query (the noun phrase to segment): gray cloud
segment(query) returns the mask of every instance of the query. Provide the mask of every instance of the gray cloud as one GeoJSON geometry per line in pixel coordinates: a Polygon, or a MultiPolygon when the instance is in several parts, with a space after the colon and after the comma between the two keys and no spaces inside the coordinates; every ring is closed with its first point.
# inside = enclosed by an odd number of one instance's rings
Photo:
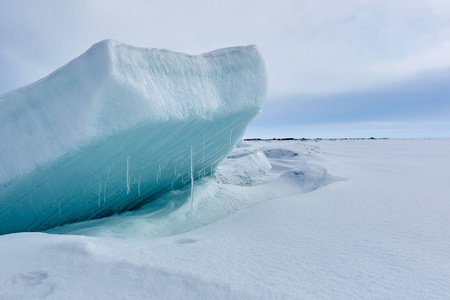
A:
{"type": "Polygon", "coordinates": [[[439,50],[450,38],[450,6],[444,1],[394,1],[318,0],[296,1],[247,1],[241,0],[219,1],[144,1],[140,0],[124,1],[23,1],[3,0],[0,5],[0,66],[3,74],[7,73],[11,80],[0,83],[0,92],[26,84],[47,74],[80,54],[95,42],[109,37],[138,46],[163,48],[195,54],[233,45],[256,44],[264,55],[270,78],[270,96],[277,96],[297,94],[323,94],[356,90],[364,90],[382,86],[394,80],[400,81],[418,72],[449,67],[450,61],[439,50]],[[391,72],[394,66],[403,72],[391,72]]]}

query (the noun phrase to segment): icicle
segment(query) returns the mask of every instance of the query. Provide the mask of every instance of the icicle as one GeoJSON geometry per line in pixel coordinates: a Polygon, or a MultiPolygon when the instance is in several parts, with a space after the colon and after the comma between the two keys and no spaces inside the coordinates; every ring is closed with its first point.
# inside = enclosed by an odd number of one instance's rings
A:
{"type": "Polygon", "coordinates": [[[203,153],[202,162],[204,162],[205,158],[205,137],[203,134],[203,153]]]}
{"type": "Polygon", "coordinates": [[[106,200],[106,181],[105,179],[103,190],[103,201],[105,204],[106,200]]]}
{"type": "Polygon", "coordinates": [[[232,133],[233,129],[230,129],[229,144],[230,142],[230,149],[232,149],[232,133]]]}
{"type": "Polygon", "coordinates": [[[103,193],[103,202],[106,203],[106,189],[107,181],[109,177],[109,173],[111,172],[111,166],[108,166],[107,170],[106,171],[106,178],[104,182],[103,193]]]}
{"type": "Polygon", "coordinates": [[[193,160],[193,156],[192,145],[191,148],[191,180],[191,215],[193,211],[193,201],[194,185],[194,178],[193,174],[194,174],[193,160]]]}
{"type": "Polygon", "coordinates": [[[140,189],[140,174],[138,177],[138,196],[140,197],[141,194],[140,189]]]}
{"type": "Polygon", "coordinates": [[[98,194],[98,207],[102,206],[101,205],[101,200],[100,202],[101,198],[101,189],[102,185],[100,184],[99,183],[98,194]]]}
{"type": "Polygon", "coordinates": [[[127,194],[131,193],[130,192],[130,184],[129,169],[129,164],[130,158],[128,154],[127,157],[127,174],[126,172],[127,178],[127,182],[126,180],[127,186],[127,194]]]}

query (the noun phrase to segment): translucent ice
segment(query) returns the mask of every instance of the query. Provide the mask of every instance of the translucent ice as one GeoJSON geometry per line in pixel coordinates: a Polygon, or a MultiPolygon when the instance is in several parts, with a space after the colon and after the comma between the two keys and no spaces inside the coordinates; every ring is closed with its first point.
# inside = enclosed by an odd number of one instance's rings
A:
{"type": "Polygon", "coordinates": [[[44,230],[61,224],[105,216],[139,207],[172,189],[191,184],[191,179],[209,175],[241,138],[249,122],[259,114],[266,91],[267,78],[263,61],[255,46],[227,48],[195,56],[158,49],[137,48],[107,39],[94,45],[85,53],[41,80],[25,87],[0,96],[0,234],[22,231],[44,230]]]}

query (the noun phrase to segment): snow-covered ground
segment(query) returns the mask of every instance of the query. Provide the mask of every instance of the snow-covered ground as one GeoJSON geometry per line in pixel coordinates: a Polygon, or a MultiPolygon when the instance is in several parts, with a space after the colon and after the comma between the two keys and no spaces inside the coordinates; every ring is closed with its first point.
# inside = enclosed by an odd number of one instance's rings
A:
{"type": "Polygon", "coordinates": [[[169,193],[137,211],[98,220],[63,226],[48,232],[67,234],[21,233],[0,236],[0,299],[227,299],[445,299],[450,297],[450,174],[450,140],[360,140],[307,142],[294,141],[246,142],[232,153],[218,168],[213,178],[205,178],[195,183],[194,200],[191,204],[189,187],[169,193]]]}

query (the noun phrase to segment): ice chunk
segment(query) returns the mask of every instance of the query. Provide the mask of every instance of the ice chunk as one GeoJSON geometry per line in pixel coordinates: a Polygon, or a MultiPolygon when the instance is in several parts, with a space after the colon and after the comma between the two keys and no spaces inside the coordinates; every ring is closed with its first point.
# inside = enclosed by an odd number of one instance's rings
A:
{"type": "Polygon", "coordinates": [[[343,180],[342,178],[329,174],[326,168],[318,165],[306,163],[299,167],[294,170],[289,171],[279,176],[284,182],[290,182],[297,185],[302,188],[303,192],[308,192],[313,191],[321,187],[329,184],[333,182],[343,180]]]}
{"type": "Polygon", "coordinates": [[[287,149],[267,149],[269,150],[264,150],[264,154],[269,158],[277,159],[282,158],[289,158],[294,157],[299,155],[297,153],[287,149]]]}
{"type": "Polygon", "coordinates": [[[256,185],[261,183],[261,179],[272,167],[266,156],[261,151],[257,151],[250,153],[243,151],[232,155],[220,165],[214,175],[214,179],[219,183],[230,184],[244,186],[256,185]]]}
{"type": "Polygon", "coordinates": [[[138,48],[107,39],[96,44],[82,55],[38,82],[0,96],[0,234],[22,231],[39,231],[66,223],[105,216],[139,207],[171,189],[191,184],[191,152],[194,179],[209,175],[241,138],[249,122],[259,114],[266,91],[267,78],[263,61],[255,46],[227,48],[196,56],[157,49],[138,48]]]}

